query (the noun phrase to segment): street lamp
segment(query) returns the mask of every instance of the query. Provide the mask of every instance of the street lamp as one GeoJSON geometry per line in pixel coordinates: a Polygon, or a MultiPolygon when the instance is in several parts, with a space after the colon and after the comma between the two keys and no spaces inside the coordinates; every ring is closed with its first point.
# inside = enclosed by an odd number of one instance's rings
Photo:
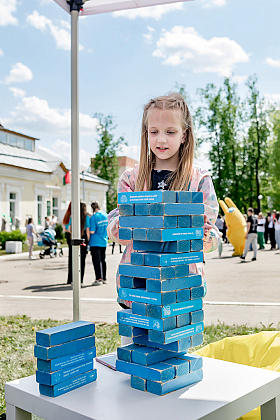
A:
{"type": "Polygon", "coordinates": [[[261,201],[263,197],[264,196],[260,194],[258,197],[258,204],[259,212],[261,212],[261,201]]]}

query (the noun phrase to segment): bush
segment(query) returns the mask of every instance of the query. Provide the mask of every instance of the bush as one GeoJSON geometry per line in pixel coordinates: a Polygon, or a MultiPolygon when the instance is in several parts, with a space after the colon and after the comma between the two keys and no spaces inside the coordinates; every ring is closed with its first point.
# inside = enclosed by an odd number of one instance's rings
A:
{"type": "Polygon", "coordinates": [[[63,240],[64,238],[63,229],[62,225],[58,224],[55,228],[56,236],[56,240],[63,240]]]}
{"type": "Polygon", "coordinates": [[[7,241],[21,241],[22,243],[26,241],[26,234],[22,234],[20,230],[14,230],[16,231],[6,232],[0,232],[0,245],[4,251],[5,247],[5,245],[7,241]]]}

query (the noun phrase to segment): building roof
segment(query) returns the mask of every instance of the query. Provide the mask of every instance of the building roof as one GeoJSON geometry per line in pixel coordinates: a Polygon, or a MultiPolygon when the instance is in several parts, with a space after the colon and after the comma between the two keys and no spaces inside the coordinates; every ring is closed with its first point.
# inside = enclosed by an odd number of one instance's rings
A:
{"type": "MultiPolygon", "coordinates": [[[[29,170],[46,173],[50,174],[54,172],[59,165],[66,174],[68,170],[60,158],[56,156],[41,149],[37,149],[36,151],[31,151],[18,147],[0,143],[0,164],[7,165],[29,170]]],[[[80,179],[84,179],[86,181],[110,185],[110,182],[88,172],[84,172],[84,176],[81,172],[80,175],[80,179]]]]}
{"type": "Polygon", "coordinates": [[[0,122],[0,129],[8,133],[14,134],[22,137],[34,140],[38,140],[40,139],[36,138],[23,134],[13,131],[7,129],[3,127],[3,126],[0,122]]]}

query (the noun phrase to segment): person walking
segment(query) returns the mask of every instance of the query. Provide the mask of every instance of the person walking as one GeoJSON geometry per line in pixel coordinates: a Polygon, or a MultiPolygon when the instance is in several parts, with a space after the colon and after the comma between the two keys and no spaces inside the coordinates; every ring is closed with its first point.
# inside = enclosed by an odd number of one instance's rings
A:
{"type": "Polygon", "coordinates": [[[269,213],[268,211],[265,219],[266,223],[265,221],[265,233],[264,231],[265,242],[267,245],[268,241],[268,238],[269,234],[268,227],[271,215],[270,211],[269,213]]]}
{"type": "Polygon", "coordinates": [[[259,250],[264,249],[265,249],[265,245],[264,247],[265,241],[264,235],[265,229],[265,225],[266,221],[264,217],[262,212],[261,211],[258,215],[258,216],[257,235],[258,239],[259,250]]]}
{"type": "Polygon", "coordinates": [[[91,205],[93,212],[93,214],[90,219],[90,236],[89,243],[92,260],[96,278],[92,285],[97,286],[107,283],[106,276],[106,249],[108,241],[107,231],[108,221],[108,217],[106,213],[101,211],[100,208],[99,203],[95,201],[91,205]]]}
{"type": "Polygon", "coordinates": [[[272,215],[269,217],[268,215],[268,230],[270,239],[271,249],[271,250],[275,250],[276,245],[275,240],[275,226],[276,210],[273,210],[272,215]]]}
{"type": "Polygon", "coordinates": [[[278,211],[276,212],[275,223],[275,237],[278,251],[280,248],[280,212],[278,211]]]}
{"type": "Polygon", "coordinates": [[[252,261],[256,261],[257,253],[257,230],[258,220],[256,215],[254,215],[254,209],[250,207],[247,212],[248,216],[247,223],[247,232],[245,236],[246,239],[244,251],[242,256],[240,256],[241,260],[245,260],[246,256],[251,244],[252,244],[254,254],[252,260],[252,261]]]}
{"type": "Polygon", "coordinates": [[[33,219],[29,217],[27,227],[26,225],[27,238],[29,242],[29,259],[35,259],[34,255],[33,257],[33,252],[34,240],[37,235],[37,233],[33,224],[33,219]]]}

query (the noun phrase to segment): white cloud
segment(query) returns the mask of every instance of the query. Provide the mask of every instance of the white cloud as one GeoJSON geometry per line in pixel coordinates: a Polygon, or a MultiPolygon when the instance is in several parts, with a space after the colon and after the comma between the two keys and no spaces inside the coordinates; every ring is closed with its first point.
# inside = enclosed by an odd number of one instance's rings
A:
{"type": "Polygon", "coordinates": [[[279,60],[275,60],[270,57],[266,58],[265,62],[270,66],[278,68],[280,68],[280,58],[279,60]]]}
{"type": "Polygon", "coordinates": [[[162,16],[162,15],[170,12],[176,10],[183,10],[183,3],[181,2],[179,3],[169,4],[165,5],[161,5],[149,7],[144,7],[136,9],[127,10],[115,12],[112,13],[113,17],[117,18],[118,17],[125,17],[131,20],[133,20],[139,17],[142,18],[152,18],[156,20],[159,20],[162,16]]]}
{"type": "MultiPolygon", "coordinates": [[[[54,39],[56,43],[57,49],[70,50],[71,46],[71,41],[70,26],[68,22],[63,20],[60,21],[60,27],[53,24],[51,20],[44,16],[39,14],[35,9],[32,14],[27,17],[27,22],[32,26],[40,31],[49,33],[54,39]]],[[[84,47],[80,45],[79,49],[83,51],[84,47]]]]}
{"type": "Polygon", "coordinates": [[[22,63],[18,62],[14,65],[12,65],[12,68],[9,74],[5,79],[5,84],[15,83],[19,83],[29,81],[33,79],[33,74],[30,68],[29,68],[22,63]]]}
{"type": "Polygon", "coordinates": [[[152,44],[152,40],[153,34],[155,31],[155,29],[149,26],[147,26],[148,32],[147,34],[142,34],[143,37],[145,41],[145,43],[150,44],[152,44]]]}
{"type": "MultiPolygon", "coordinates": [[[[71,143],[58,139],[55,142],[50,145],[50,149],[42,146],[38,146],[38,148],[48,153],[53,155],[57,158],[61,159],[66,165],[66,166],[70,168],[71,156],[71,143]]],[[[93,157],[92,154],[84,149],[80,149],[79,151],[80,157],[80,165],[84,166],[87,170],[90,164],[90,158],[93,157]]]]}
{"type": "Polygon", "coordinates": [[[200,0],[203,8],[220,7],[224,6],[226,3],[226,1],[224,0],[200,0]]]}
{"type": "Polygon", "coordinates": [[[267,102],[271,104],[271,103],[276,104],[274,103],[279,104],[280,104],[280,94],[265,94],[264,96],[267,102]]]}
{"type": "Polygon", "coordinates": [[[208,40],[204,38],[192,27],[174,26],[171,31],[163,30],[161,37],[157,42],[157,49],[153,52],[153,56],[161,58],[164,65],[176,66],[180,66],[187,69],[191,69],[195,73],[204,73],[208,72],[215,73],[221,76],[227,77],[231,76],[234,65],[240,63],[249,61],[249,56],[237,42],[226,37],[214,37],[208,40]]]}
{"type": "Polygon", "coordinates": [[[26,92],[23,90],[19,88],[14,87],[10,87],[9,89],[13,94],[13,96],[17,98],[21,97],[20,98],[25,96],[26,92]]]}
{"type": "Polygon", "coordinates": [[[0,49],[0,57],[4,55],[3,51],[0,49]]]}
{"type": "Polygon", "coordinates": [[[17,0],[0,0],[0,26],[17,25],[18,25],[18,20],[13,15],[17,10],[17,0]]]}
{"type": "MultiPolygon", "coordinates": [[[[24,97],[11,114],[12,118],[7,121],[10,126],[15,126],[21,129],[27,128],[39,132],[54,133],[58,135],[70,135],[71,123],[71,112],[69,109],[65,110],[50,107],[47,101],[34,96],[30,97],[24,97]]],[[[80,123],[80,135],[96,135],[96,127],[98,120],[89,116],[89,115],[80,113],[79,117],[80,123]]]]}
{"type": "Polygon", "coordinates": [[[248,79],[249,76],[247,75],[240,76],[238,75],[233,75],[232,80],[233,82],[238,84],[239,83],[245,83],[248,79]]]}
{"type": "Polygon", "coordinates": [[[122,145],[120,149],[120,150],[117,151],[117,155],[120,156],[127,156],[135,160],[139,161],[140,159],[140,146],[134,145],[130,146],[122,145]]]}

